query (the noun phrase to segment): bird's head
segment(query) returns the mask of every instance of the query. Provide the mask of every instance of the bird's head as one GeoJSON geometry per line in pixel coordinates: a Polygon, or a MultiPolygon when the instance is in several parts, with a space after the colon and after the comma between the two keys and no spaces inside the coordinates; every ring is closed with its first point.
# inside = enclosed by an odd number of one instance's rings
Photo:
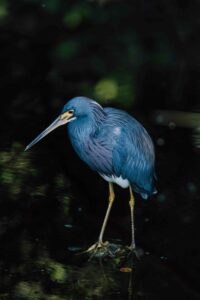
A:
{"type": "Polygon", "coordinates": [[[60,126],[74,121],[83,118],[88,117],[92,111],[93,112],[99,109],[99,116],[101,116],[102,111],[103,113],[103,108],[96,102],[95,101],[85,97],[75,97],[65,104],[62,110],[60,115],[56,118],[56,120],[41,133],[25,148],[25,151],[29,149],[35,144],[48,134],[55,129],[60,126]]]}
{"type": "Polygon", "coordinates": [[[73,111],[73,116],[76,118],[81,118],[89,115],[91,111],[92,111],[94,107],[102,108],[98,103],[91,99],[84,97],[75,97],[65,104],[62,110],[62,113],[64,117],[68,112],[72,113],[73,111]]]}

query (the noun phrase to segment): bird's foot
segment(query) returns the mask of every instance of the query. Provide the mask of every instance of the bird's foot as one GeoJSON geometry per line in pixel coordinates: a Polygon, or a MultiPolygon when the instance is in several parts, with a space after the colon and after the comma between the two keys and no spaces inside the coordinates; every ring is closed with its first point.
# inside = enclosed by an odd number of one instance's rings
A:
{"type": "Polygon", "coordinates": [[[130,246],[127,246],[127,250],[130,254],[134,254],[138,260],[139,259],[140,259],[143,254],[143,250],[138,248],[136,248],[135,244],[131,244],[130,246]]]}
{"type": "Polygon", "coordinates": [[[109,241],[104,242],[98,241],[98,242],[89,247],[85,252],[85,253],[89,253],[91,255],[90,259],[92,259],[94,257],[101,257],[99,258],[108,257],[112,257],[112,258],[119,254],[121,250],[121,247],[122,246],[111,243],[107,242],[109,241]]]}
{"type": "Polygon", "coordinates": [[[94,257],[104,257],[108,251],[109,246],[109,242],[107,241],[105,242],[99,241],[97,242],[88,248],[85,252],[86,253],[87,253],[91,254],[91,258],[94,257]]]}

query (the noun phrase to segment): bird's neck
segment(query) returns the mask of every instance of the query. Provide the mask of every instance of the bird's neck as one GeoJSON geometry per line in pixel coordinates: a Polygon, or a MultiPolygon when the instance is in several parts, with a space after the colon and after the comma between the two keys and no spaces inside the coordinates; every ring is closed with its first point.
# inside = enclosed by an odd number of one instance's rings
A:
{"type": "Polygon", "coordinates": [[[76,119],[76,120],[68,124],[68,131],[69,137],[74,147],[80,146],[82,145],[80,144],[87,143],[87,141],[92,139],[98,131],[105,120],[106,118],[106,114],[102,107],[100,106],[95,106],[95,107],[89,111],[87,115],[76,119]]]}

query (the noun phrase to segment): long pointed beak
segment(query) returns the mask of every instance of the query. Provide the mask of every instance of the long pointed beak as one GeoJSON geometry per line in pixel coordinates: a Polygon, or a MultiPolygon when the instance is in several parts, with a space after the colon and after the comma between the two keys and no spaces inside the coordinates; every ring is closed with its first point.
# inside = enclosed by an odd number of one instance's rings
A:
{"type": "Polygon", "coordinates": [[[54,121],[54,122],[41,133],[29,144],[27,146],[24,151],[25,151],[29,149],[43,138],[52,131],[58,127],[67,123],[69,121],[65,119],[60,118],[62,117],[60,116],[55,120],[54,121]]]}

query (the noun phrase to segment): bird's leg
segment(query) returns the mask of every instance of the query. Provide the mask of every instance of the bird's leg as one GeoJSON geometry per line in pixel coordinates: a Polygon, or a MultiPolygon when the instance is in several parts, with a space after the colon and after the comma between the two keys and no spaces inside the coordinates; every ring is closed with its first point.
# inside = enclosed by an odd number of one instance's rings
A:
{"type": "Polygon", "coordinates": [[[134,212],[135,200],[132,190],[131,186],[129,186],[130,194],[130,199],[129,203],[131,215],[131,229],[132,239],[131,244],[129,248],[131,249],[129,250],[134,250],[136,248],[135,243],[135,239],[134,224],[134,212]]]}
{"type": "Polygon", "coordinates": [[[101,244],[103,244],[103,237],[104,233],[108,220],[112,206],[113,202],[114,202],[115,196],[114,192],[113,183],[110,183],[109,181],[109,198],[108,200],[109,202],[105,217],[103,223],[100,233],[98,241],[101,244]]]}
{"type": "Polygon", "coordinates": [[[108,206],[101,229],[99,237],[97,243],[96,243],[90,247],[87,251],[87,252],[96,251],[99,249],[108,245],[108,242],[103,242],[103,237],[104,233],[109,217],[113,202],[115,198],[114,188],[113,187],[113,183],[109,183],[109,195],[108,202],[109,200],[108,206]]]}

